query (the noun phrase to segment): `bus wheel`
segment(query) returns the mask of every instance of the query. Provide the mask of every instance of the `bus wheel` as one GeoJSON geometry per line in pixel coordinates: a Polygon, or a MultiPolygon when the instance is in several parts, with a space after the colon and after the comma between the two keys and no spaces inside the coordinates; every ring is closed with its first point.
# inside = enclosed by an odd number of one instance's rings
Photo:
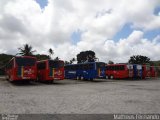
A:
{"type": "Polygon", "coordinates": [[[77,76],[77,80],[81,80],[81,77],[79,76],[77,76]]]}
{"type": "Polygon", "coordinates": [[[40,81],[39,80],[38,76],[35,81],[36,82],[40,81]]]}
{"type": "Polygon", "coordinates": [[[108,79],[111,79],[111,76],[108,76],[108,79]]]}
{"type": "Polygon", "coordinates": [[[6,80],[9,80],[9,76],[7,74],[6,76],[6,80]]]}
{"type": "Polygon", "coordinates": [[[9,83],[10,82],[12,82],[12,80],[10,76],[8,76],[9,83]]]}
{"type": "Polygon", "coordinates": [[[53,84],[54,80],[53,81],[52,79],[50,84],[53,84]]]}
{"type": "Polygon", "coordinates": [[[111,74],[110,78],[113,79],[114,78],[111,74]]]}
{"type": "Polygon", "coordinates": [[[77,76],[76,80],[79,80],[79,77],[77,76]]]}

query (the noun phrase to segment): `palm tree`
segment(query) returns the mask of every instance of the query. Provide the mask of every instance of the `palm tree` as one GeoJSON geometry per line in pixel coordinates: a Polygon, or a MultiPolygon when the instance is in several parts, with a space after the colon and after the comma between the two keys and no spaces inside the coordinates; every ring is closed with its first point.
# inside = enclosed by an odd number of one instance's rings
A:
{"type": "Polygon", "coordinates": [[[73,57],[70,61],[70,64],[74,64],[72,63],[77,60],[75,58],[74,59],[73,57]]]}
{"type": "Polygon", "coordinates": [[[54,52],[51,47],[48,51],[49,53],[50,59],[51,57],[54,53],[54,52]]]}
{"type": "Polygon", "coordinates": [[[57,61],[60,60],[60,59],[61,58],[57,57],[53,60],[57,61]]]}
{"type": "Polygon", "coordinates": [[[22,47],[21,47],[17,49],[21,52],[17,53],[23,56],[32,56],[34,52],[37,52],[35,50],[31,50],[33,49],[31,45],[26,44],[22,47]]]}

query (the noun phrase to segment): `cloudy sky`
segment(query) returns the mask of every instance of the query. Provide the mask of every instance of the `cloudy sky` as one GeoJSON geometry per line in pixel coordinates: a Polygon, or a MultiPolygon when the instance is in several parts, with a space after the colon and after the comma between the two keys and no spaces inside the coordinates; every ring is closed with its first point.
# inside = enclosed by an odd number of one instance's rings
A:
{"type": "Polygon", "coordinates": [[[69,60],[74,57],[81,51],[87,50],[91,50],[95,51],[96,55],[99,59],[101,61],[107,62],[111,60],[115,62],[127,62],[130,56],[139,54],[144,55],[149,57],[153,60],[160,60],[160,0],[0,0],[0,53],[16,54],[18,52],[17,48],[22,46],[26,43],[32,45],[35,50],[39,53],[44,54],[48,54],[48,49],[51,48],[55,51],[53,58],[57,56],[64,60],[69,60]]]}

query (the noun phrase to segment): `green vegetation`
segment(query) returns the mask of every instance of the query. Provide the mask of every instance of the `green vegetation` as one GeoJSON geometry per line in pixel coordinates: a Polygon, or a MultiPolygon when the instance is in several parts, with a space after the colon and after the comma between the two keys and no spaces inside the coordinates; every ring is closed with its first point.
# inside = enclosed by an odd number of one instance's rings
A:
{"type": "Polygon", "coordinates": [[[94,62],[96,59],[95,52],[90,50],[88,51],[83,51],[78,54],[77,55],[77,63],[91,62],[94,62]]]}
{"type": "Polygon", "coordinates": [[[21,52],[17,53],[18,54],[24,56],[32,56],[34,52],[37,52],[35,50],[31,50],[33,49],[31,45],[26,44],[22,47],[21,47],[17,49],[21,52]]]}
{"type": "Polygon", "coordinates": [[[150,58],[146,57],[147,56],[138,55],[135,55],[131,56],[128,62],[132,64],[149,64],[150,62],[150,58]]]}
{"type": "Polygon", "coordinates": [[[54,53],[55,52],[51,49],[53,48],[51,48],[48,50],[50,59],[51,59],[51,57],[54,53]]]}
{"type": "Polygon", "coordinates": [[[150,61],[150,65],[156,66],[160,66],[160,60],[158,61],[150,61]]]}
{"type": "Polygon", "coordinates": [[[109,59],[108,64],[114,64],[114,62],[110,60],[109,59]]]}
{"type": "MultiPolygon", "coordinates": [[[[54,51],[50,48],[48,51],[49,55],[41,54],[33,54],[35,51],[31,45],[26,44],[22,47],[18,48],[19,52],[18,54],[17,52],[17,55],[28,56],[33,56],[37,58],[37,60],[40,60],[51,59],[51,57],[54,53],[54,51]]],[[[96,59],[96,55],[94,51],[88,50],[90,51],[83,51],[78,54],[77,55],[77,59],[76,58],[72,58],[69,62],[67,61],[65,61],[65,64],[72,64],[77,60],[77,63],[91,62],[95,62],[97,58],[96,59]]],[[[146,57],[147,56],[138,55],[135,55],[131,56],[128,62],[132,64],[149,64],[153,66],[160,66],[160,60],[158,61],[150,61],[150,58],[146,57]]],[[[0,75],[3,74],[4,74],[4,70],[5,66],[14,55],[11,55],[2,53],[1,55],[0,53],[0,75]]],[[[108,64],[114,64],[114,62],[110,60],[109,60],[108,64]]],[[[53,60],[58,60],[61,58],[57,57],[53,60]]]]}

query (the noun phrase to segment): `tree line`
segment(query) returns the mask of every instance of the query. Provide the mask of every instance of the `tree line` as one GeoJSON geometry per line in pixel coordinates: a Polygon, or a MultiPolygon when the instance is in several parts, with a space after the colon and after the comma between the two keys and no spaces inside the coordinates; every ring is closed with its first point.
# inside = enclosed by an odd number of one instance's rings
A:
{"type": "MultiPolygon", "coordinates": [[[[19,48],[18,49],[18,53],[15,55],[28,56],[33,56],[37,58],[39,60],[51,59],[54,53],[54,50],[51,48],[48,49],[48,55],[44,54],[35,54],[36,50],[34,50],[32,46],[27,44],[25,44],[25,45],[19,48]]],[[[65,61],[65,64],[72,64],[77,61],[77,63],[94,62],[99,60],[96,56],[95,52],[91,50],[87,50],[89,51],[82,51],[76,55],[76,58],[72,58],[71,60],[67,61],[65,61]]],[[[160,61],[156,61],[156,62],[150,60],[150,58],[146,56],[138,55],[134,55],[129,58],[128,63],[135,64],[145,64],[156,65],[160,65],[160,61]]],[[[14,58],[14,55],[2,54],[0,54],[0,68],[4,66],[13,56],[14,58]]],[[[115,63],[111,60],[109,60],[108,64],[113,64],[115,63]]],[[[60,59],[59,57],[55,57],[54,60],[58,60],[60,59]]]]}

